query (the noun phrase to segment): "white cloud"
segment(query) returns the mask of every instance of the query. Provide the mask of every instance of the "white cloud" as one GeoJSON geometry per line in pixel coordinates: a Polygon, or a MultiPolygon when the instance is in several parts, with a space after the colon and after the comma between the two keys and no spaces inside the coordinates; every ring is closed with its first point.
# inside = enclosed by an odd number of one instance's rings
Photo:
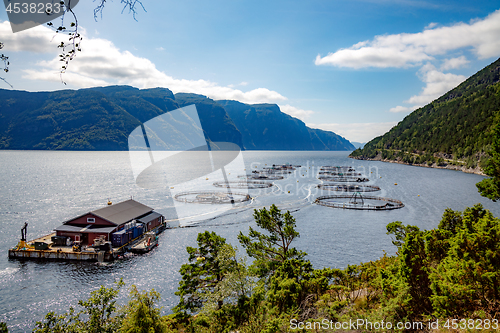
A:
{"type": "Polygon", "coordinates": [[[433,22],[430,23],[423,29],[426,30],[435,28],[438,24],[439,23],[433,22]]]}
{"type": "Polygon", "coordinates": [[[440,69],[443,70],[457,69],[462,67],[469,63],[469,62],[465,56],[461,56],[459,57],[447,59],[444,59],[440,69]]]}
{"type": "MultiPolygon", "coordinates": [[[[119,84],[124,84],[142,88],[167,87],[175,93],[181,92],[202,94],[214,99],[229,99],[247,103],[260,103],[284,101],[288,99],[275,91],[264,88],[258,88],[247,91],[221,86],[214,82],[200,79],[196,80],[177,79],[157,69],[155,65],[148,59],[139,57],[126,50],[122,51],[115,46],[111,41],[98,38],[87,38],[85,35],[82,44],[82,52],[78,52],[76,58],[70,62],[68,72],[63,75],[63,80],[69,84],[79,87],[88,87],[119,84]]],[[[0,34],[5,45],[5,51],[24,51],[42,53],[58,53],[57,46],[61,40],[51,41],[56,34],[47,27],[40,26],[21,32],[13,34],[10,30],[9,22],[1,22],[0,27],[0,34]]],[[[61,78],[58,70],[62,64],[56,55],[51,61],[39,61],[36,68],[28,68],[24,70],[25,74],[23,78],[28,79],[60,82],[61,78]]],[[[56,38],[67,38],[67,36],[61,36],[57,35],[56,38]]]]}
{"type": "Polygon", "coordinates": [[[392,108],[388,111],[393,113],[406,112],[412,111],[415,110],[411,107],[399,106],[399,105],[397,106],[392,108]]]}
{"type": "Polygon", "coordinates": [[[299,119],[303,121],[304,121],[308,118],[313,114],[314,114],[314,111],[300,109],[287,104],[288,105],[281,105],[279,106],[281,111],[291,116],[299,119]]]}
{"type": "Polygon", "coordinates": [[[426,85],[422,90],[420,94],[410,97],[405,103],[413,104],[418,106],[422,106],[431,102],[455,87],[464,81],[465,81],[466,77],[462,75],[457,75],[449,73],[444,73],[437,70],[433,65],[428,63],[420,69],[419,74],[422,80],[426,85]]]}
{"type": "Polygon", "coordinates": [[[10,52],[16,52],[23,51],[37,53],[53,53],[57,51],[57,46],[62,40],[67,40],[67,36],[55,33],[54,31],[44,26],[37,26],[33,28],[16,33],[12,33],[11,27],[9,21],[0,22],[0,30],[1,42],[4,43],[4,50],[10,52]]]}
{"type": "Polygon", "coordinates": [[[410,34],[405,33],[379,36],[375,36],[373,40],[360,42],[346,49],[342,49],[322,57],[318,55],[315,61],[315,65],[331,65],[339,67],[347,67],[356,69],[368,67],[377,67],[382,68],[395,67],[399,68],[418,65],[425,61],[429,61],[450,51],[465,48],[471,49],[480,59],[488,58],[500,55],[500,9],[481,20],[475,20],[468,23],[458,23],[454,25],[436,28],[431,24],[422,32],[410,34]]]}
{"type": "Polygon", "coordinates": [[[332,131],[344,137],[350,141],[359,142],[367,142],[376,137],[384,134],[397,124],[399,122],[383,122],[381,123],[355,123],[339,124],[335,123],[315,124],[309,123],[306,125],[312,128],[317,128],[328,131],[332,131]]]}

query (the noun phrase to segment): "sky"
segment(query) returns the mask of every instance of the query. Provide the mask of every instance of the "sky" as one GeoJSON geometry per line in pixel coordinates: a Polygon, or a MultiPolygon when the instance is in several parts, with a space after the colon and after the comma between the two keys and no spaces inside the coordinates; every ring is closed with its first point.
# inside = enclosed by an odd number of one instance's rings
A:
{"type": "MultiPolygon", "coordinates": [[[[94,20],[94,12],[97,2],[81,0],[74,9],[83,38],[81,45],[82,50],[70,64],[61,81],[58,45],[63,37],[44,25],[13,34],[6,11],[0,11],[0,42],[4,43],[3,53],[10,58],[9,72],[2,75],[14,88],[0,81],[0,88],[33,91],[48,91],[120,84],[143,88],[165,87],[175,92],[198,93],[214,99],[230,99],[248,103],[277,103],[282,111],[302,120],[310,127],[333,131],[354,142],[366,142],[386,132],[414,110],[436,99],[500,57],[500,1],[425,1],[403,0],[262,1],[226,0],[142,1],[144,8],[138,7],[135,18],[119,1],[107,2],[101,16],[94,20]]],[[[65,25],[69,25],[71,18],[65,17],[65,25]]],[[[55,19],[54,25],[59,27],[60,19],[55,19]]]]}

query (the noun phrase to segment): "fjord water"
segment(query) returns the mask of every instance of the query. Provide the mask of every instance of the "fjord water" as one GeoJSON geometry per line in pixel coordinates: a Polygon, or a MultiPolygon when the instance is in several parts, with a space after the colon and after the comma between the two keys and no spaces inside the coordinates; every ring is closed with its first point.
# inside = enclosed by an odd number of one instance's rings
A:
{"type": "MultiPolygon", "coordinates": [[[[240,231],[247,232],[249,226],[254,226],[253,209],[276,204],[283,210],[290,210],[295,218],[300,236],[295,245],[306,252],[314,267],[342,267],[379,258],[385,252],[392,255],[396,250],[386,232],[385,225],[396,220],[428,229],[436,227],[444,210],[448,207],[458,211],[480,202],[499,217],[500,210],[497,204],[480,197],[474,185],[484,177],[450,170],[434,169],[379,162],[353,160],[348,158],[348,152],[325,152],[253,151],[243,152],[247,172],[258,167],[289,163],[303,166],[286,179],[275,181],[276,186],[267,190],[250,190],[252,201],[232,207],[215,217],[203,215],[201,205],[193,205],[193,218],[171,223],[183,227],[166,230],[160,237],[160,246],[150,253],[142,256],[132,256],[110,263],[101,263],[8,260],[7,250],[15,246],[20,238],[20,230],[25,221],[29,223],[28,240],[46,234],[66,220],[105,205],[108,199],[117,202],[132,198],[153,208],[170,219],[176,215],[169,189],[142,189],[135,184],[127,152],[0,151],[0,306],[0,321],[7,322],[12,332],[32,331],[35,321],[41,320],[48,311],[62,312],[101,285],[111,286],[114,281],[122,277],[127,286],[134,284],[140,289],[156,289],[160,294],[164,313],[168,313],[178,300],[174,294],[178,286],[180,266],[187,261],[186,246],[196,246],[196,234],[205,230],[214,231],[227,239],[232,245],[238,245],[237,235],[240,231]],[[319,195],[333,193],[319,191],[316,186],[320,181],[315,178],[320,165],[350,165],[367,175],[371,184],[379,186],[383,190],[369,194],[399,199],[405,204],[405,208],[389,211],[364,211],[335,209],[316,205],[312,202],[319,195]]],[[[210,186],[214,179],[202,178],[200,187],[210,186]]],[[[125,302],[127,291],[120,293],[120,302],[125,302]]],[[[240,248],[240,255],[246,255],[240,248]]]]}

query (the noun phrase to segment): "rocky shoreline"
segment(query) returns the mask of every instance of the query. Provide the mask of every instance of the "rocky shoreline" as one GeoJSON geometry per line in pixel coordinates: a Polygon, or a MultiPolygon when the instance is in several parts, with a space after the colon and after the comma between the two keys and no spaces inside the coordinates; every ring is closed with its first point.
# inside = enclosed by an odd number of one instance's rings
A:
{"type": "Polygon", "coordinates": [[[379,161],[393,163],[409,165],[430,168],[446,169],[460,171],[467,173],[471,173],[479,175],[486,176],[478,165],[474,168],[468,168],[464,166],[461,166],[448,164],[444,166],[439,166],[435,163],[429,165],[425,163],[419,164],[414,164],[406,163],[401,160],[382,159],[380,154],[376,154],[378,155],[374,158],[367,158],[362,156],[354,157],[348,156],[351,158],[360,160],[364,160],[379,161]]]}

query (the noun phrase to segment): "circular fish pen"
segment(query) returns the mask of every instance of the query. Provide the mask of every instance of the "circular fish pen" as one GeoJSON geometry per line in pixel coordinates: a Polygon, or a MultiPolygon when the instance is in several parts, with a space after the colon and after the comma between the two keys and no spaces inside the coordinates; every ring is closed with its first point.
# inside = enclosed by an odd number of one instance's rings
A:
{"type": "Polygon", "coordinates": [[[351,166],[323,166],[319,168],[321,169],[320,170],[336,171],[341,172],[352,172],[356,170],[351,166]]]}
{"type": "Polygon", "coordinates": [[[175,195],[174,199],[181,202],[191,203],[210,204],[230,204],[242,202],[247,201],[251,199],[250,195],[244,193],[240,193],[234,192],[230,194],[226,192],[206,191],[194,191],[190,192],[182,192],[175,195]]]}
{"type": "Polygon", "coordinates": [[[289,170],[273,169],[265,169],[263,170],[256,170],[252,171],[252,173],[263,174],[290,174],[293,172],[289,170]]]}
{"type": "Polygon", "coordinates": [[[402,208],[405,205],[400,201],[395,199],[373,196],[363,196],[357,192],[353,195],[338,195],[320,196],[314,202],[319,205],[335,208],[362,210],[390,210],[402,208]],[[344,199],[350,199],[347,201],[344,199]]]}
{"type": "Polygon", "coordinates": [[[330,171],[320,171],[319,174],[322,175],[342,176],[350,177],[357,176],[362,176],[362,174],[360,173],[352,172],[348,172],[330,171]]]}
{"type": "Polygon", "coordinates": [[[230,188],[251,189],[255,189],[268,188],[273,186],[273,184],[268,182],[261,181],[243,180],[240,181],[216,182],[212,184],[217,187],[230,188]]]}
{"type": "Polygon", "coordinates": [[[281,180],[285,177],[278,174],[267,174],[257,173],[259,174],[243,175],[237,177],[239,178],[255,180],[281,180]]]}
{"type": "Polygon", "coordinates": [[[368,178],[360,177],[353,177],[335,176],[331,176],[319,175],[318,178],[320,180],[332,181],[337,182],[368,182],[369,180],[368,178]]]}
{"type": "Polygon", "coordinates": [[[317,187],[323,190],[333,191],[346,192],[372,192],[379,191],[380,187],[372,185],[365,185],[343,184],[321,184],[317,186],[317,187]]]}

